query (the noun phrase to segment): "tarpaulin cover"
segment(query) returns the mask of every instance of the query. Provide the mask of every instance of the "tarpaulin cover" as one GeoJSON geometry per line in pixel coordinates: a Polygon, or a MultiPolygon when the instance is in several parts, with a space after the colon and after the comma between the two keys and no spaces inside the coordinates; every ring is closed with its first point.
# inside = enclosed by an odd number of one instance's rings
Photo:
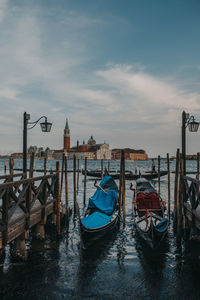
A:
{"type": "Polygon", "coordinates": [[[100,185],[103,189],[116,190],[114,191],[118,192],[118,188],[115,182],[111,176],[107,175],[105,175],[100,183],[100,185]]]}
{"type": "MultiPolygon", "coordinates": [[[[93,196],[89,199],[88,209],[89,208],[96,208],[100,210],[102,212],[108,215],[111,215],[113,212],[116,204],[116,200],[118,197],[118,193],[114,190],[112,190],[106,189],[106,193],[100,189],[97,189],[93,196]]],[[[103,189],[105,186],[112,189],[112,185],[111,188],[108,183],[112,183],[112,178],[109,176],[104,176],[103,180],[101,181],[100,185],[103,189]]]]}
{"type": "Polygon", "coordinates": [[[155,226],[156,230],[161,232],[166,229],[166,228],[168,224],[168,219],[166,218],[162,218],[160,222],[155,226]]]}
{"type": "Polygon", "coordinates": [[[91,229],[95,229],[104,226],[110,222],[111,218],[111,216],[109,216],[103,213],[97,211],[82,219],[81,221],[84,227],[91,229]]]}
{"type": "Polygon", "coordinates": [[[88,208],[96,208],[108,215],[110,215],[113,213],[118,195],[115,191],[111,190],[108,190],[107,193],[106,193],[99,189],[97,189],[95,193],[89,200],[88,208]]]}

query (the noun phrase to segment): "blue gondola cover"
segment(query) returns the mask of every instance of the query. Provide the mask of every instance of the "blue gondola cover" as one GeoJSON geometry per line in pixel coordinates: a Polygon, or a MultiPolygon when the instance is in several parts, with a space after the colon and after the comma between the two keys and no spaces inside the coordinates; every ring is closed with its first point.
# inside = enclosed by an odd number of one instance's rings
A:
{"type": "Polygon", "coordinates": [[[166,228],[168,225],[168,219],[166,218],[162,218],[160,222],[155,226],[155,229],[160,232],[161,232],[166,229],[166,228]]]}
{"type": "Polygon", "coordinates": [[[97,189],[95,193],[89,200],[88,208],[96,208],[100,210],[102,212],[108,215],[110,215],[113,213],[116,203],[116,199],[118,198],[118,194],[114,191],[112,190],[108,190],[105,194],[105,192],[99,189],[97,189]]]}
{"type": "Polygon", "coordinates": [[[86,217],[81,220],[81,221],[84,227],[88,228],[89,229],[95,229],[104,226],[110,222],[111,218],[111,216],[106,215],[103,213],[97,211],[86,217]]]}

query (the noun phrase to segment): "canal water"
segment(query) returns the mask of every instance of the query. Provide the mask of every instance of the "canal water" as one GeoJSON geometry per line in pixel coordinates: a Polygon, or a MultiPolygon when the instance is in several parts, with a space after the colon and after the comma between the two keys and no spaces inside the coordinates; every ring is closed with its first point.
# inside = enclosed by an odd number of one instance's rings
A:
{"type": "MultiPolygon", "coordinates": [[[[68,224],[64,225],[61,238],[57,240],[53,233],[47,233],[45,242],[32,240],[31,235],[27,243],[28,258],[26,262],[16,261],[10,256],[10,246],[7,245],[5,259],[0,262],[0,299],[77,299],[85,300],[102,299],[181,299],[200,299],[200,245],[192,244],[185,240],[181,246],[177,245],[173,230],[173,225],[171,221],[168,237],[162,248],[156,252],[150,251],[141,241],[137,235],[133,226],[132,207],[132,193],[129,189],[130,181],[126,181],[126,225],[124,229],[122,225],[113,234],[100,241],[88,250],[82,250],[80,239],[78,221],[73,212],[73,194],[72,173],[69,173],[69,200],[72,213],[68,224]]],[[[126,162],[126,170],[139,171],[143,172],[151,169],[151,161],[140,162],[126,162]]],[[[83,175],[80,175],[77,199],[79,203],[81,215],[83,213],[83,175]]],[[[161,196],[167,200],[167,175],[161,178],[161,196]]],[[[95,192],[94,181],[87,179],[87,199],[95,192]]],[[[100,169],[100,161],[88,161],[88,169],[100,169]]],[[[187,161],[187,170],[196,171],[196,165],[195,161],[187,161]]],[[[172,208],[173,202],[174,174],[171,172],[171,190],[172,208]]],[[[119,162],[111,161],[110,168],[119,171],[119,162]]],[[[43,162],[39,160],[35,162],[35,169],[43,169],[43,162]]],[[[47,161],[47,169],[55,169],[55,161],[47,161]]],[[[4,174],[4,160],[0,160],[0,173],[4,174]]],[[[15,160],[15,167],[19,169],[22,165],[22,160],[15,160]]],[[[161,162],[161,169],[166,170],[167,166],[164,158],[161,162]]],[[[68,161],[68,168],[72,170],[74,162],[68,161]]],[[[176,168],[173,160],[170,165],[172,171],[176,168]]],[[[80,160],[80,168],[84,166],[84,162],[80,160]]],[[[153,184],[157,187],[158,182],[154,179],[153,184]]],[[[65,196],[63,191],[62,198],[64,203],[65,196]]],[[[42,174],[35,172],[36,177],[42,174]]],[[[104,162],[105,167],[108,162],[104,162]]]]}

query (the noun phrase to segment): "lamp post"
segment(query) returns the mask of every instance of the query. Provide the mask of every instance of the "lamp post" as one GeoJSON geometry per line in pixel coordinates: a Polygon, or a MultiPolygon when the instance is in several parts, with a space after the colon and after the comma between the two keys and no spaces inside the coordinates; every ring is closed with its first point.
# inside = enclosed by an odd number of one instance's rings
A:
{"type": "Polygon", "coordinates": [[[30,114],[28,114],[25,112],[24,111],[23,128],[23,174],[24,172],[26,177],[27,175],[27,130],[29,130],[35,127],[39,121],[43,118],[45,119],[45,121],[40,123],[41,127],[41,130],[44,132],[50,132],[52,124],[52,123],[47,122],[47,117],[45,116],[40,117],[37,121],[31,122],[29,122],[30,118],[30,114]],[[29,123],[32,126],[28,128],[29,123]]]}
{"type": "Polygon", "coordinates": [[[184,111],[182,113],[182,150],[183,168],[183,174],[185,177],[186,173],[186,128],[188,127],[190,132],[196,132],[198,131],[199,123],[200,122],[196,122],[194,116],[190,116],[189,114],[184,111]]]}

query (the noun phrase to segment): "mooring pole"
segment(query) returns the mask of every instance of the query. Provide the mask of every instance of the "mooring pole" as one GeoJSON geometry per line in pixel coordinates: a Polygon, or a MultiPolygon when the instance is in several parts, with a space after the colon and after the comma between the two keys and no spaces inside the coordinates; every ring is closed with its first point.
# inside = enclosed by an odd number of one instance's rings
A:
{"type": "Polygon", "coordinates": [[[180,241],[181,240],[182,234],[182,212],[183,194],[183,180],[184,172],[183,165],[183,161],[184,160],[180,159],[180,169],[179,186],[178,196],[177,207],[177,237],[180,241]]]}
{"type": "Polygon", "coordinates": [[[65,157],[65,200],[66,212],[66,216],[68,216],[69,209],[68,200],[68,170],[67,157],[65,157]]]}
{"type": "Polygon", "coordinates": [[[84,177],[84,189],[83,202],[85,206],[86,200],[86,187],[87,173],[87,157],[85,157],[85,162],[84,177]]]}
{"type": "Polygon", "coordinates": [[[76,161],[78,162],[77,171],[78,172],[77,175],[77,193],[78,195],[79,185],[79,159],[76,161]]]}
{"type": "Polygon", "coordinates": [[[29,178],[33,178],[34,168],[34,152],[32,152],[30,158],[30,165],[29,174],[29,178]]]}
{"type": "MultiPolygon", "coordinates": [[[[10,170],[9,169],[10,173],[11,177],[14,173],[14,159],[11,157],[9,161],[9,168],[10,170]]],[[[11,180],[12,182],[12,177],[11,180]]]]}
{"type": "Polygon", "coordinates": [[[121,149],[120,158],[120,171],[119,186],[119,198],[118,203],[119,201],[119,215],[121,215],[121,211],[122,199],[122,151],[121,149]]]}
{"type": "Polygon", "coordinates": [[[198,151],[197,156],[197,180],[199,180],[200,166],[199,160],[200,158],[200,154],[198,151]]]}
{"type": "Polygon", "coordinates": [[[125,227],[125,218],[126,216],[125,203],[126,205],[125,200],[125,195],[126,191],[125,182],[125,160],[124,151],[123,149],[122,159],[123,163],[122,167],[123,165],[122,175],[123,173],[122,178],[123,178],[122,181],[123,191],[122,195],[123,209],[123,227],[125,227]]]}
{"type": "Polygon", "coordinates": [[[73,159],[73,180],[74,194],[74,214],[76,211],[76,157],[74,154],[73,159]]]}
{"type": "Polygon", "coordinates": [[[168,210],[169,220],[170,218],[170,200],[171,202],[170,195],[170,188],[171,190],[170,183],[170,166],[169,153],[167,153],[167,162],[168,176],[168,210]]]}
{"type": "Polygon", "coordinates": [[[57,233],[59,236],[61,231],[60,228],[60,200],[61,202],[60,195],[60,187],[59,172],[59,163],[57,160],[56,164],[56,168],[57,184],[57,189],[56,193],[57,197],[57,233]]]}
{"type": "Polygon", "coordinates": [[[62,156],[62,160],[61,175],[61,194],[62,196],[62,192],[63,182],[64,174],[65,160],[65,154],[64,152],[62,156]]]}
{"type": "Polygon", "coordinates": [[[174,190],[174,218],[176,218],[177,214],[177,204],[178,194],[178,190],[179,174],[180,158],[180,151],[181,150],[177,149],[176,156],[176,162],[175,175],[174,190]]]}
{"type": "Polygon", "coordinates": [[[4,172],[6,175],[7,166],[7,162],[5,158],[4,163],[4,172]]]}
{"type": "Polygon", "coordinates": [[[108,173],[110,173],[110,161],[108,161],[108,173]]]}
{"type": "Polygon", "coordinates": [[[160,155],[158,155],[158,191],[160,195],[160,155]]]}
{"type": "Polygon", "coordinates": [[[44,157],[44,175],[46,175],[47,171],[47,159],[48,158],[44,157]]]}
{"type": "Polygon", "coordinates": [[[103,159],[101,159],[101,180],[103,177],[103,159]]]}

